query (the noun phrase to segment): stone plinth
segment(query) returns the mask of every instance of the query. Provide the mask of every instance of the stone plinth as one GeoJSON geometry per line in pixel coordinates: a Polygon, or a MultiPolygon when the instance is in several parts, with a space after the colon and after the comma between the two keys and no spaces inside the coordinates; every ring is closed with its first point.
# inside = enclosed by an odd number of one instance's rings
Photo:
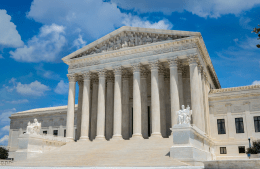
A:
{"type": "Polygon", "coordinates": [[[19,161],[34,157],[44,152],[49,151],[66,144],[66,138],[60,137],[55,137],[51,135],[46,135],[28,134],[21,134],[18,139],[18,149],[15,153],[14,161],[19,161]]]}
{"type": "Polygon", "coordinates": [[[210,149],[210,145],[211,145],[210,141],[203,131],[202,131],[195,126],[194,127],[189,125],[190,124],[177,124],[179,125],[174,125],[171,130],[172,130],[173,136],[173,143],[174,143],[170,150],[170,157],[177,159],[181,161],[189,163],[193,165],[203,165],[202,161],[210,160],[211,158],[210,149]]]}
{"type": "Polygon", "coordinates": [[[259,168],[260,164],[260,160],[258,159],[253,159],[249,160],[225,160],[209,161],[205,161],[204,164],[204,168],[207,169],[255,169],[259,168]]]}

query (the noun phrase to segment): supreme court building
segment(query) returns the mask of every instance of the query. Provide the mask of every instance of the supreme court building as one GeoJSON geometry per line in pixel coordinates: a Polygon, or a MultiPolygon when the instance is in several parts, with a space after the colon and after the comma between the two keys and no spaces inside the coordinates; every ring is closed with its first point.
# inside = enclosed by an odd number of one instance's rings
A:
{"type": "Polygon", "coordinates": [[[67,106],[34,109],[16,113],[11,116],[9,140],[10,157],[17,149],[19,135],[25,132],[27,123],[35,118],[42,124],[41,132],[45,134],[51,134],[66,138],[72,141],[96,141],[100,140],[104,141],[142,139],[171,139],[171,127],[177,124],[177,111],[181,109],[181,105],[190,106],[192,111],[192,118],[191,123],[202,131],[211,142],[210,146],[216,159],[235,158],[246,158],[245,150],[248,146],[248,137],[252,140],[260,139],[260,85],[229,88],[222,89],[200,32],[195,32],[141,28],[124,26],[61,59],[69,66],[67,75],[69,80],[68,102],[67,106]],[[75,90],[77,84],[79,88],[78,103],[75,105],[75,90]]]}

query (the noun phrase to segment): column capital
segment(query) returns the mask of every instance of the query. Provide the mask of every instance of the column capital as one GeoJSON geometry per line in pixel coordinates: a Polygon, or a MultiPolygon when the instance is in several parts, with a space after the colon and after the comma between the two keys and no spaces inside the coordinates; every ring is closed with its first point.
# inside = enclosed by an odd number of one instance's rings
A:
{"type": "Polygon", "coordinates": [[[123,79],[128,79],[130,76],[130,74],[128,70],[127,69],[123,69],[122,71],[122,75],[123,79]]]}
{"type": "Polygon", "coordinates": [[[176,58],[172,58],[174,59],[170,59],[168,60],[169,66],[170,68],[175,67],[179,66],[178,65],[178,60],[180,59],[176,58]]]}
{"type": "Polygon", "coordinates": [[[198,55],[189,55],[188,57],[189,63],[190,65],[195,64],[197,64],[198,60],[198,55]]]}
{"type": "Polygon", "coordinates": [[[147,69],[143,66],[142,68],[141,66],[141,78],[147,78],[148,74],[149,73],[147,69]]]}
{"type": "Polygon", "coordinates": [[[106,72],[106,70],[104,69],[100,70],[98,70],[98,74],[99,78],[105,78],[106,72]]]}
{"type": "Polygon", "coordinates": [[[183,69],[183,65],[181,61],[178,61],[178,68],[177,69],[178,73],[183,73],[184,67],[183,69]]]}
{"type": "Polygon", "coordinates": [[[150,62],[149,61],[149,66],[151,70],[151,71],[156,70],[158,70],[160,62],[157,60],[158,61],[150,62]]]}
{"type": "Polygon", "coordinates": [[[87,72],[83,72],[82,75],[83,80],[90,80],[91,76],[91,72],[89,71],[87,72]]]}
{"type": "Polygon", "coordinates": [[[80,79],[79,77],[77,81],[79,86],[82,86],[84,81],[82,77],[80,79]]]}
{"type": "Polygon", "coordinates": [[[160,75],[164,75],[165,71],[165,69],[163,63],[160,63],[158,69],[158,74],[160,75]]]}
{"type": "Polygon", "coordinates": [[[140,72],[140,67],[143,66],[139,63],[131,65],[132,67],[133,73],[138,72],[140,72]]]}
{"type": "Polygon", "coordinates": [[[122,67],[120,66],[115,68],[114,67],[113,71],[116,77],[117,76],[122,74],[122,67]]]}
{"type": "Polygon", "coordinates": [[[69,80],[69,82],[76,82],[77,80],[77,74],[67,74],[67,76],[69,80]]]}
{"type": "Polygon", "coordinates": [[[98,75],[96,73],[92,73],[94,74],[91,74],[91,79],[94,84],[97,84],[98,82],[98,75]]]}
{"type": "Polygon", "coordinates": [[[113,84],[114,80],[114,76],[113,71],[108,71],[107,70],[106,75],[107,82],[112,82],[113,84]]]}

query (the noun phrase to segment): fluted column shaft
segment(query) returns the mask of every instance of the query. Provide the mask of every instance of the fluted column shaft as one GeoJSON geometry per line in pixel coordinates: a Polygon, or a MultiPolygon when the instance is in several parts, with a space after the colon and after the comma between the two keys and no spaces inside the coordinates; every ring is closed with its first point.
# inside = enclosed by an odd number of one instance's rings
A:
{"type": "Polygon", "coordinates": [[[140,64],[136,64],[138,65],[133,65],[133,138],[142,138],[141,129],[141,99],[140,82],[140,64]]]}
{"type": "Polygon", "coordinates": [[[151,101],[152,119],[152,132],[151,137],[162,137],[161,134],[160,117],[160,104],[159,91],[158,74],[158,62],[152,62],[154,63],[150,63],[151,69],[151,101]]]}
{"type": "Polygon", "coordinates": [[[104,137],[105,131],[105,72],[106,71],[102,70],[100,71],[99,72],[99,80],[98,97],[98,105],[97,122],[97,134],[96,139],[101,140],[105,140],[105,135],[104,137]]]}
{"type": "Polygon", "coordinates": [[[165,72],[164,66],[163,64],[159,64],[158,75],[158,79],[159,91],[160,107],[160,117],[161,131],[162,137],[166,138],[167,137],[166,132],[166,120],[165,103],[165,89],[164,74],[164,70],[165,72]]]}
{"type": "MultiPolygon", "coordinates": [[[[183,89],[183,81],[182,76],[183,68],[181,64],[179,64],[178,69],[178,82],[179,96],[180,108],[183,104],[184,106],[184,102],[183,89]]],[[[187,106],[186,104],[185,106],[187,106]]]]}
{"type": "Polygon", "coordinates": [[[169,61],[170,73],[170,86],[171,104],[171,124],[173,127],[176,123],[177,125],[177,111],[181,110],[180,109],[179,98],[178,81],[178,76],[177,63],[178,65],[177,59],[174,59],[169,61]]]}
{"type": "Polygon", "coordinates": [[[200,113],[201,111],[200,116],[201,114],[202,131],[206,132],[205,131],[205,116],[204,112],[205,114],[204,107],[204,101],[203,103],[204,97],[203,99],[204,95],[202,81],[202,77],[201,73],[203,72],[201,64],[198,68],[198,73],[199,83],[200,95],[199,100],[200,98],[200,113]]]}
{"type": "Polygon", "coordinates": [[[89,132],[89,121],[90,99],[90,72],[86,72],[88,73],[84,73],[83,76],[84,81],[83,88],[82,110],[81,125],[81,132],[80,141],[87,140],[89,140],[89,136],[88,138],[89,132]]]}
{"type": "Polygon", "coordinates": [[[74,119],[75,103],[75,90],[76,80],[76,76],[74,75],[68,75],[69,83],[69,89],[68,100],[67,117],[66,134],[67,139],[70,139],[71,141],[75,138],[73,138],[74,130],[74,119]]]}
{"type": "Polygon", "coordinates": [[[83,91],[83,79],[79,78],[78,81],[79,90],[78,99],[78,103],[77,118],[77,130],[75,140],[79,140],[81,135],[81,125],[82,111],[83,91]]]}
{"type": "Polygon", "coordinates": [[[91,110],[91,118],[90,122],[91,120],[90,131],[90,138],[91,140],[95,139],[97,132],[97,112],[98,96],[98,80],[96,75],[93,75],[92,80],[92,96],[91,105],[92,103],[91,110]]]}
{"type": "Polygon", "coordinates": [[[148,116],[147,99],[147,81],[148,71],[145,67],[141,67],[141,101],[142,105],[141,103],[142,119],[142,134],[143,138],[148,138],[148,116]]]}
{"type": "Polygon", "coordinates": [[[105,132],[106,132],[105,136],[107,140],[111,139],[113,135],[113,116],[114,108],[113,110],[114,100],[114,75],[112,71],[108,71],[107,74],[107,82],[106,105],[106,123],[105,132]]]}
{"type": "Polygon", "coordinates": [[[115,78],[114,93],[114,126],[113,139],[122,139],[122,135],[121,133],[122,127],[122,106],[121,89],[121,82],[122,84],[121,77],[121,67],[114,69],[115,78]]]}
{"type": "Polygon", "coordinates": [[[190,78],[191,96],[192,116],[193,124],[202,130],[203,127],[202,127],[200,111],[200,99],[197,97],[200,96],[199,82],[198,71],[197,56],[190,56],[189,58],[190,74],[190,78]]]}
{"type": "Polygon", "coordinates": [[[127,70],[123,70],[123,75],[122,98],[122,137],[125,139],[129,139],[130,131],[130,121],[129,104],[129,74],[127,70]]]}

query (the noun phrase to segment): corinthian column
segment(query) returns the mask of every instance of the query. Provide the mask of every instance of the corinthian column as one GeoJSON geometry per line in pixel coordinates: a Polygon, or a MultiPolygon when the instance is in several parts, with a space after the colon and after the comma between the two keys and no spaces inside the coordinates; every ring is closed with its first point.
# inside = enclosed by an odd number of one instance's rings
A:
{"type": "Polygon", "coordinates": [[[142,120],[142,134],[143,138],[148,138],[148,116],[147,99],[147,81],[148,71],[145,67],[141,67],[141,104],[142,120]]]}
{"type": "Polygon", "coordinates": [[[202,80],[202,76],[201,74],[203,73],[203,69],[201,65],[199,65],[198,68],[198,75],[199,83],[200,95],[199,100],[200,98],[200,113],[201,117],[202,121],[201,119],[202,131],[206,132],[205,131],[205,117],[204,112],[205,114],[204,108],[204,104],[203,99],[204,101],[203,96],[204,96],[203,91],[202,80]]]}
{"type": "Polygon", "coordinates": [[[91,111],[91,117],[90,134],[90,140],[91,140],[95,139],[97,132],[97,110],[98,94],[98,82],[97,75],[95,74],[93,74],[92,79],[92,97],[91,104],[92,102],[91,111]]]}
{"type": "Polygon", "coordinates": [[[79,139],[81,135],[81,126],[82,110],[82,106],[83,90],[83,79],[80,77],[78,77],[79,95],[78,93],[78,103],[77,118],[77,129],[75,140],[79,140],[79,139]]]}
{"type": "Polygon", "coordinates": [[[158,67],[159,61],[150,63],[151,71],[151,101],[152,119],[152,132],[151,137],[156,137],[160,138],[162,137],[161,134],[160,117],[160,102],[159,91],[158,74],[158,67]]]}
{"type": "Polygon", "coordinates": [[[76,75],[72,74],[74,75],[67,75],[69,80],[69,89],[68,100],[67,117],[66,134],[67,139],[73,141],[74,123],[74,119],[75,103],[75,89],[76,79],[76,75]]]}
{"type": "Polygon", "coordinates": [[[130,122],[129,115],[130,117],[129,110],[129,74],[128,70],[124,69],[122,73],[123,78],[122,95],[122,133],[123,139],[129,139],[130,131],[130,122]]]}
{"type": "Polygon", "coordinates": [[[183,81],[182,77],[183,67],[182,63],[180,62],[178,66],[178,82],[179,96],[180,108],[183,104],[184,106],[184,102],[183,89],[183,81]]]}
{"type": "Polygon", "coordinates": [[[137,64],[132,66],[133,68],[133,138],[138,138],[142,139],[143,138],[141,132],[141,100],[140,83],[140,64],[137,64]]]}
{"type": "Polygon", "coordinates": [[[97,134],[96,139],[99,140],[105,140],[105,135],[104,137],[105,131],[104,132],[105,128],[105,70],[101,70],[100,72],[99,70],[99,80],[98,97],[98,104],[97,121],[97,134]]]}
{"type": "Polygon", "coordinates": [[[114,93],[114,132],[113,139],[122,139],[122,135],[121,133],[122,127],[122,106],[121,89],[121,82],[122,84],[121,77],[121,67],[117,67],[119,68],[114,69],[115,78],[114,93]]]}
{"type": "Polygon", "coordinates": [[[178,80],[177,63],[178,65],[177,59],[171,59],[173,60],[169,60],[170,74],[170,84],[171,102],[171,124],[173,127],[176,123],[177,125],[177,116],[176,112],[179,111],[180,107],[179,100],[178,81],[178,80]]]}
{"type": "Polygon", "coordinates": [[[198,72],[197,55],[191,55],[193,56],[189,56],[190,75],[190,79],[191,95],[191,102],[192,116],[193,124],[202,130],[203,129],[201,121],[200,102],[200,98],[197,98],[200,96],[199,81],[198,72]]]}
{"type": "Polygon", "coordinates": [[[160,62],[158,71],[159,89],[160,106],[160,117],[161,131],[162,137],[166,138],[167,137],[166,134],[166,121],[165,104],[165,88],[164,77],[164,73],[165,69],[163,64],[161,63],[160,62]]]}
{"type": "Polygon", "coordinates": [[[85,72],[87,73],[83,73],[83,77],[84,81],[83,90],[82,109],[81,126],[81,132],[80,141],[84,141],[89,140],[88,133],[89,135],[89,121],[90,99],[90,77],[91,73],[89,72],[85,72]]]}
{"type": "Polygon", "coordinates": [[[107,140],[111,139],[113,135],[113,113],[114,95],[114,75],[112,71],[107,71],[107,88],[106,93],[106,115],[105,132],[106,132],[105,136],[107,140]]]}

